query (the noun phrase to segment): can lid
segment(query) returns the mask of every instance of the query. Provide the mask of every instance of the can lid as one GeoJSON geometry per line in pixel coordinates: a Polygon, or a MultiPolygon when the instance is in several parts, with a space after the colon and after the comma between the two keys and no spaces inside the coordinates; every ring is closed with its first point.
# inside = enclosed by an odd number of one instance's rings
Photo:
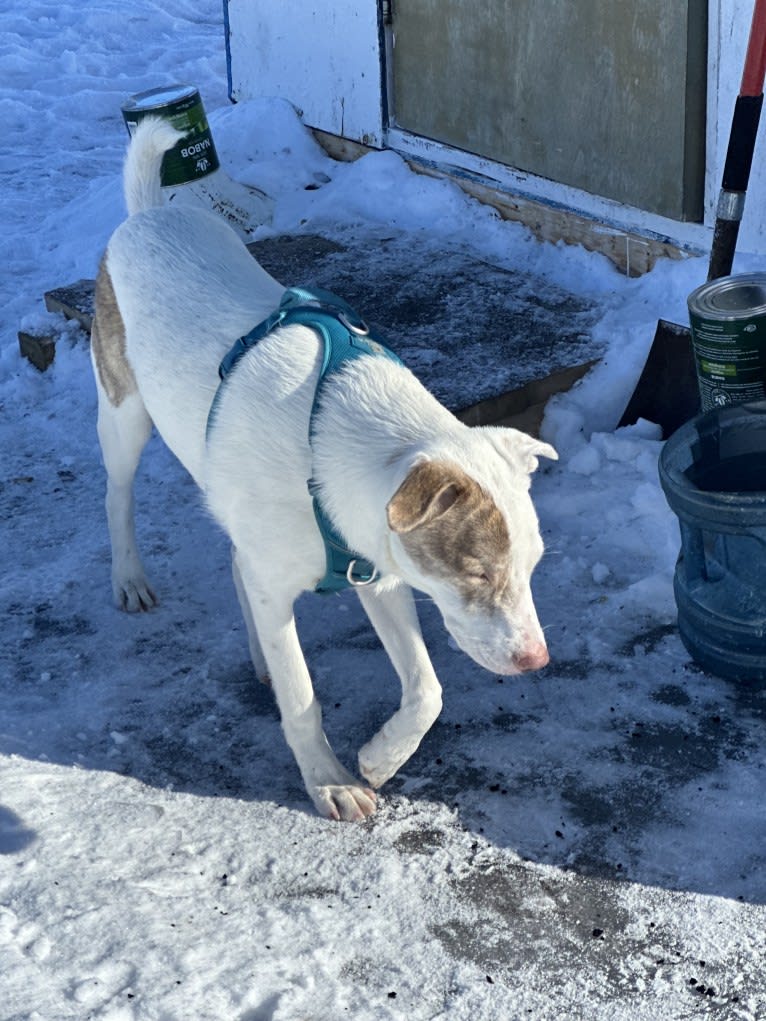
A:
{"type": "Polygon", "coordinates": [[[163,108],[181,100],[192,96],[198,91],[194,85],[176,84],[143,91],[132,96],[122,107],[122,112],[127,113],[133,111],[145,111],[163,108]]]}
{"type": "Polygon", "coordinates": [[[722,321],[734,321],[748,315],[766,314],[766,274],[757,273],[724,277],[705,283],[692,292],[687,299],[690,313],[722,321]]]}

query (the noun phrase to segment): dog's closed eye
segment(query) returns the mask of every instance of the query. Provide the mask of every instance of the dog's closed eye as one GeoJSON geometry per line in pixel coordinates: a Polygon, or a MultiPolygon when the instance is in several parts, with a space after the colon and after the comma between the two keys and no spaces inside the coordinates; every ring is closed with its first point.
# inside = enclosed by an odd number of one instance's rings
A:
{"type": "Polygon", "coordinates": [[[490,575],[486,572],[483,571],[479,572],[470,572],[469,577],[474,581],[487,584],[491,582],[490,575]]]}
{"type": "Polygon", "coordinates": [[[469,562],[465,565],[465,576],[472,582],[478,584],[492,584],[495,573],[492,569],[483,565],[479,561],[469,562]]]}

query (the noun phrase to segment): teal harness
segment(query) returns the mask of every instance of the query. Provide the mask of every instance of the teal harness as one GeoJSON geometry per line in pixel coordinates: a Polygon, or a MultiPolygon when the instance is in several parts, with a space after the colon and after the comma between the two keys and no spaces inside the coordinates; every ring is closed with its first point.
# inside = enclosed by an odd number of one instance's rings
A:
{"type": "MultiPolygon", "coordinates": [[[[283,296],[279,308],[242,338],[238,339],[220,363],[219,372],[220,383],[208,414],[207,433],[209,437],[226,380],[242,356],[276,328],[296,324],[304,325],[318,332],[323,342],[323,357],[309,421],[309,443],[314,439],[315,417],[327,378],[348,362],[362,356],[383,356],[401,365],[401,360],[381,342],[350,305],[336,295],[321,289],[289,288],[283,296]]],[[[312,498],[316,522],[325,546],[326,572],[314,590],[321,593],[334,593],[351,586],[361,586],[373,583],[379,576],[375,566],[349,549],[330,521],[318,497],[318,486],[312,478],[307,483],[312,498]]]]}

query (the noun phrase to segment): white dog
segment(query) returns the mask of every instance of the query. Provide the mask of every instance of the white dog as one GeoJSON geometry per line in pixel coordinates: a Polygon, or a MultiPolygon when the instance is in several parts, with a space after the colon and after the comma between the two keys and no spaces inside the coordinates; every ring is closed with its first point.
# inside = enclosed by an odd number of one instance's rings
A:
{"type": "MultiPolygon", "coordinates": [[[[181,137],[165,121],[144,120],[131,142],[124,171],[129,218],[112,235],[98,276],[92,350],[99,401],[98,431],[108,478],[106,504],[112,551],[113,593],[118,605],[130,611],[149,609],[157,602],[136,548],[132,479],[153,425],[199,485],[212,512],[232,541],[233,572],[257,676],[273,685],[286,735],[314,804],[322,816],[359,820],[375,811],[375,789],[388,780],[413,753],[441,710],[441,691],[420,632],[410,585],[433,598],[457,644],[487,670],[508,675],[544,667],[549,656],[530,592],[530,576],[544,549],[528,488],[538,455],[556,458],[554,449],[510,428],[467,428],[434,399],[399,361],[366,353],[322,378],[321,398],[312,414],[325,349],[321,328],[288,318],[244,353],[219,389],[219,364],[235,342],[278,308],[286,290],[260,267],[227,224],[206,210],[163,205],[159,174],[163,153],[181,137]],[[322,729],[321,714],[296,633],[292,603],[303,590],[315,588],[327,571],[328,556],[307,484],[308,479],[326,517],[349,552],[348,575],[402,682],[401,708],[359,752],[359,769],[371,787],[358,782],[336,759],[322,729]]],[[[351,315],[351,334],[364,338],[365,326],[351,315]]]]}

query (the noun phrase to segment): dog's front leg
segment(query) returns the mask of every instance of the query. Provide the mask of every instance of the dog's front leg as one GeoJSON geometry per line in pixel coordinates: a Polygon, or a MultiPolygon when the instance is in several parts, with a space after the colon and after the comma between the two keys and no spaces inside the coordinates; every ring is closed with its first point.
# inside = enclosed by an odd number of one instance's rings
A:
{"type": "Polygon", "coordinates": [[[374,587],[357,589],[359,597],[395,668],[402,684],[402,695],[400,708],[359,752],[359,765],[362,775],[376,788],[388,780],[415,751],[423,737],[439,715],[442,706],[441,689],[423,640],[411,589],[402,583],[394,589],[377,592],[374,587]]]}
{"type": "Polygon", "coordinates": [[[337,760],[323,732],[320,707],[315,697],[309,673],[299,643],[293,612],[295,594],[278,591],[273,579],[263,584],[256,567],[238,551],[237,565],[280,711],[283,729],[287,742],[294,754],[308,792],[320,814],[336,820],[360,820],[374,812],[376,805],[375,794],[354,778],[337,760]]]}
{"type": "Polygon", "coordinates": [[[232,561],[232,570],[233,580],[248,634],[248,639],[251,658],[258,680],[265,684],[270,684],[268,669],[263,653],[239,566],[236,546],[232,545],[231,549],[232,561]]]}

